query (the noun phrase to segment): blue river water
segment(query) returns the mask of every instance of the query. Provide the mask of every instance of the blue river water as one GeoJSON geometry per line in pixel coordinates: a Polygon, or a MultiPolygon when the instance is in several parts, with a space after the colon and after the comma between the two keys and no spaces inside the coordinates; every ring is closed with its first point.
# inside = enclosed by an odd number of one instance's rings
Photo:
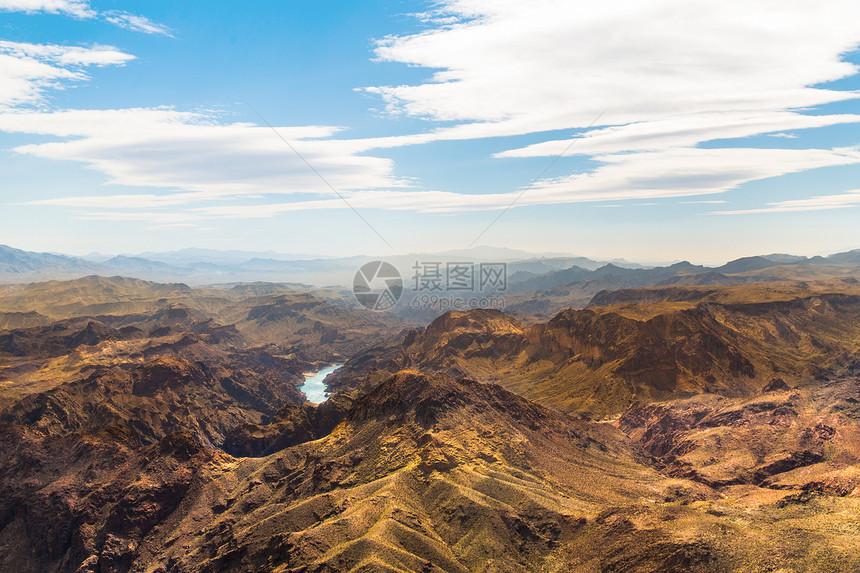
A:
{"type": "Polygon", "coordinates": [[[309,401],[317,404],[324,402],[327,398],[325,391],[324,379],[331,373],[340,368],[343,364],[336,364],[319,371],[313,374],[306,376],[304,385],[299,387],[305,394],[309,401]]]}

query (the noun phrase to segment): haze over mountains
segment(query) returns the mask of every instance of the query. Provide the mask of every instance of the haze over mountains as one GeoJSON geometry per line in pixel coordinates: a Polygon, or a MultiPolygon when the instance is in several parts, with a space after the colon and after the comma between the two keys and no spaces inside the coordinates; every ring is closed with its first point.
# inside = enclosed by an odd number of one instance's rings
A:
{"type": "Polygon", "coordinates": [[[363,263],[383,258],[396,266],[404,277],[410,277],[416,261],[460,261],[505,262],[512,291],[544,290],[580,281],[593,281],[609,276],[622,279],[630,286],[676,282],[686,284],[734,284],[745,279],[724,276],[760,271],[775,266],[860,267],[860,249],[828,256],[805,257],[779,254],[742,258],[713,269],[684,262],[655,267],[648,267],[624,260],[604,261],[555,253],[537,254],[509,249],[481,247],[465,250],[380,257],[362,256],[331,258],[263,252],[223,251],[200,249],[184,249],[179,251],[130,255],[77,257],[50,253],[36,253],[0,245],[0,282],[15,282],[78,278],[89,275],[122,276],[166,282],[181,282],[192,285],[260,281],[349,286],[355,272],[363,263]]]}
{"type": "MultiPolygon", "coordinates": [[[[366,262],[381,258],[372,256],[357,256],[341,258],[304,255],[294,255],[272,252],[225,251],[189,248],[178,251],[132,255],[105,256],[96,254],[80,257],[47,253],[35,253],[0,245],[0,282],[16,282],[27,280],[69,279],[93,274],[126,276],[148,280],[177,281],[195,285],[217,283],[258,281],[297,282],[321,285],[350,285],[356,270],[366,262]]],[[[402,276],[409,276],[416,260],[441,260],[509,262],[512,266],[511,272],[525,272],[539,274],[578,265],[594,270],[606,263],[585,258],[551,254],[539,255],[511,249],[478,247],[467,250],[383,257],[400,269],[402,276]]],[[[631,268],[640,268],[636,264],[623,261],[615,261],[631,268]]]]}

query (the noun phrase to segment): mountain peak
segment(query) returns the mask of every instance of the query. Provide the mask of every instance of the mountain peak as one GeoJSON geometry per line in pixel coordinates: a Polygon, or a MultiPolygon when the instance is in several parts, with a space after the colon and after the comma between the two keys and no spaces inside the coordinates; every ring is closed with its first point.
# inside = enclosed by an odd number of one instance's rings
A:
{"type": "Polygon", "coordinates": [[[487,331],[497,332],[501,330],[522,331],[522,324],[510,316],[498,310],[490,309],[474,309],[466,311],[449,311],[437,318],[427,326],[426,331],[428,335],[437,335],[441,333],[487,331]]]}
{"type": "Polygon", "coordinates": [[[494,384],[486,384],[463,378],[456,379],[440,374],[429,374],[413,369],[404,369],[395,373],[369,393],[357,401],[347,415],[347,420],[353,423],[374,419],[389,419],[393,417],[410,420],[424,427],[428,427],[441,424],[448,428],[457,425],[476,427],[507,427],[520,426],[525,430],[535,430],[543,425],[559,429],[579,424],[576,420],[550,410],[494,384]]]}

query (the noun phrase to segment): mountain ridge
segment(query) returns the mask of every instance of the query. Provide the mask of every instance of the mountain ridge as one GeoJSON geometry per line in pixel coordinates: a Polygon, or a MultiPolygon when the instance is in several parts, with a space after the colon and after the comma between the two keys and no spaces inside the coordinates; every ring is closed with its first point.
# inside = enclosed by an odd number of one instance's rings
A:
{"type": "MultiPolygon", "coordinates": [[[[268,252],[218,251],[202,249],[187,249],[173,252],[91,257],[90,258],[30,252],[0,244],[0,282],[14,282],[77,278],[90,274],[113,275],[126,275],[146,280],[192,282],[197,285],[225,282],[280,281],[351,285],[352,275],[361,264],[381,257],[363,256],[336,258],[295,256],[268,252]]],[[[685,261],[658,267],[649,267],[621,260],[603,261],[582,257],[545,253],[551,257],[504,248],[482,247],[464,251],[402,255],[381,258],[391,259],[406,275],[417,260],[463,257],[471,261],[507,262],[512,277],[516,272],[538,274],[532,277],[522,273],[511,285],[516,290],[544,290],[569,284],[575,280],[593,280],[608,276],[624,276],[629,283],[620,286],[644,286],[644,281],[666,280],[674,276],[691,274],[692,270],[730,274],[750,272],[780,265],[860,267],[860,249],[826,256],[808,257],[780,254],[740,258],[717,267],[693,265],[685,261]]]]}
{"type": "Polygon", "coordinates": [[[362,380],[379,381],[373,369],[384,371],[410,368],[497,383],[536,402],[565,411],[606,418],[618,415],[633,401],[652,402],[703,392],[737,397],[757,392],[776,375],[796,381],[821,379],[838,374],[860,358],[860,293],[789,291],[764,302],[756,300],[758,290],[752,288],[753,300],[742,300],[743,290],[678,287],[647,292],[686,292],[690,301],[638,305],[634,304],[563,310],[548,321],[525,325],[498,310],[449,311],[422,330],[409,332],[397,345],[369,350],[367,356],[356,356],[331,378],[332,390],[341,386],[348,392],[361,392],[362,380]]]}

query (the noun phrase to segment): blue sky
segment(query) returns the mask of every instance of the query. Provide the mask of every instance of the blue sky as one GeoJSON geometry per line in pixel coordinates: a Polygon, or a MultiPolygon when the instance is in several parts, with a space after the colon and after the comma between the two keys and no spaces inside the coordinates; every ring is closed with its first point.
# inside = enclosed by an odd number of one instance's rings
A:
{"type": "Polygon", "coordinates": [[[853,1],[710,2],[671,0],[580,2],[549,0],[455,0],[440,2],[104,2],[80,0],[0,0],[0,243],[33,250],[117,253],[196,247],[342,255],[423,252],[469,247],[484,229],[479,244],[611,258],[718,262],[744,255],[779,251],[811,255],[860,247],[857,223],[860,210],[860,75],[860,5],[853,1]]]}

